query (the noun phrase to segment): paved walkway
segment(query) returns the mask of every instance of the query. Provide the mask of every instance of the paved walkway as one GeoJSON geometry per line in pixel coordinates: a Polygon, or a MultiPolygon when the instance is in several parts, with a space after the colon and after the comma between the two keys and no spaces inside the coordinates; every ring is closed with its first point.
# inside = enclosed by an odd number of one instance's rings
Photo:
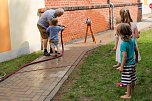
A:
{"type": "MultiPolygon", "coordinates": [[[[98,44],[93,43],[91,38],[87,38],[87,43],[82,42],[85,40],[81,40],[67,45],[65,45],[65,51],[64,56],[56,59],[40,63],[26,67],[22,69],[15,74],[11,76],[5,80],[1,82],[0,83],[0,101],[50,101],[57,92],[61,86],[68,77],[72,71],[75,67],[80,61],[87,51],[89,51],[95,48],[104,44],[106,44],[114,40],[114,35],[112,30],[110,30],[105,32],[99,33],[95,35],[97,43],[98,44]]],[[[137,23],[139,29],[143,29],[152,26],[152,18],[150,18],[146,16],[143,20],[142,22],[137,23]]],[[[36,60],[40,60],[45,58],[47,57],[43,57],[38,59],[36,60]]]]}

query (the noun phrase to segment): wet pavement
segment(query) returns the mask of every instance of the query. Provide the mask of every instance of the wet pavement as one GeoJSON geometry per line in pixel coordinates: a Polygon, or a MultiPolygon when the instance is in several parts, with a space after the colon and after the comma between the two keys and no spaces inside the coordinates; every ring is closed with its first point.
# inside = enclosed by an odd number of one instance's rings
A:
{"type": "MultiPolygon", "coordinates": [[[[114,39],[114,31],[112,30],[107,30],[109,31],[102,32],[95,35],[96,41],[98,43],[94,44],[91,37],[88,38],[86,43],[84,43],[84,39],[65,45],[65,51],[63,57],[58,58],[56,59],[43,62],[25,67],[5,80],[1,82],[0,83],[0,101],[50,101],[54,96],[75,67],[76,67],[81,60],[85,54],[87,52],[98,47],[113,41],[114,39]]],[[[151,15],[149,16],[144,16],[142,22],[137,23],[137,25],[139,29],[143,29],[147,28],[152,25],[152,20],[151,15]]],[[[47,57],[42,57],[38,59],[35,61],[44,59],[47,57]]]]}

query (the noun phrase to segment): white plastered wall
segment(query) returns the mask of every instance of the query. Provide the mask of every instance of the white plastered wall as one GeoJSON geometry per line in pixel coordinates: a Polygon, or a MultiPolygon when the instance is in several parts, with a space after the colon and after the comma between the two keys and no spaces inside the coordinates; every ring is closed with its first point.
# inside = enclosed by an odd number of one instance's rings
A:
{"type": "Polygon", "coordinates": [[[152,11],[149,7],[149,4],[152,3],[152,0],[147,0],[147,3],[145,0],[141,0],[142,4],[142,14],[148,14],[152,13],[152,11]]]}
{"type": "Polygon", "coordinates": [[[35,51],[40,50],[40,35],[37,26],[37,22],[39,18],[37,15],[37,12],[39,8],[43,8],[45,7],[44,0],[9,0],[8,4],[9,14],[10,33],[11,37],[11,51],[0,53],[0,58],[0,62],[14,58],[24,54],[27,54],[35,51]]]}

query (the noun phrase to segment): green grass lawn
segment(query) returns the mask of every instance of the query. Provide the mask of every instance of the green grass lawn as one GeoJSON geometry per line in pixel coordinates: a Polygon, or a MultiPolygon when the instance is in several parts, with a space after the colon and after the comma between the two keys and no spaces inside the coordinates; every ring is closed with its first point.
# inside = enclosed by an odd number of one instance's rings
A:
{"type": "MultiPolygon", "coordinates": [[[[91,53],[88,57],[84,59],[82,64],[78,67],[79,69],[75,69],[74,71],[78,75],[74,76],[71,76],[67,79],[70,81],[74,81],[66,91],[62,92],[63,93],[62,100],[63,101],[123,101],[120,97],[122,94],[123,96],[126,89],[122,87],[118,87],[117,88],[116,83],[120,81],[121,75],[121,73],[111,67],[115,64],[116,64],[115,59],[115,53],[112,49],[114,45],[114,43],[110,43],[112,44],[105,45],[98,48],[91,53]]],[[[131,101],[152,101],[152,29],[149,30],[141,33],[140,37],[138,40],[138,46],[139,46],[142,59],[137,66],[137,84],[133,95],[131,101]]],[[[63,86],[66,87],[66,86],[67,85],[63,86]]],[[[65,88],[60,88],[63,89],[65,88]]]]}
{"type": "MultiPolygon", "coordinates": [[[[41,56],[42,56],[42,53],[40,52],[35,52],[33,53],[19,57],[15,59],[10,60],[5,62],[1,62],[0,65],[0,72],[2,71],[6,73],[6,75],[10,74],[16,70],[21,66],[32,61],[41,56]]],[[[1,73],[0,73],[0,75],[4,75],[1,73]]]]}

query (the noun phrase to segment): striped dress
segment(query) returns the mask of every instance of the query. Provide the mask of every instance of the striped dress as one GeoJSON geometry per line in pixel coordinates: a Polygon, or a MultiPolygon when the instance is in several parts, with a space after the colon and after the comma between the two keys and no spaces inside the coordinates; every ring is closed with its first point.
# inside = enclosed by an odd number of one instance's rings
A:
{"type": "Polygon", "coordinates": [[[136,81],[137,80],[136,75],[136,65],[127,65],[129,66],[124,66],[124,67],[121,77],[121,82],[124,86],[125,85],[131,84],[131,83],[136,81]]]}

